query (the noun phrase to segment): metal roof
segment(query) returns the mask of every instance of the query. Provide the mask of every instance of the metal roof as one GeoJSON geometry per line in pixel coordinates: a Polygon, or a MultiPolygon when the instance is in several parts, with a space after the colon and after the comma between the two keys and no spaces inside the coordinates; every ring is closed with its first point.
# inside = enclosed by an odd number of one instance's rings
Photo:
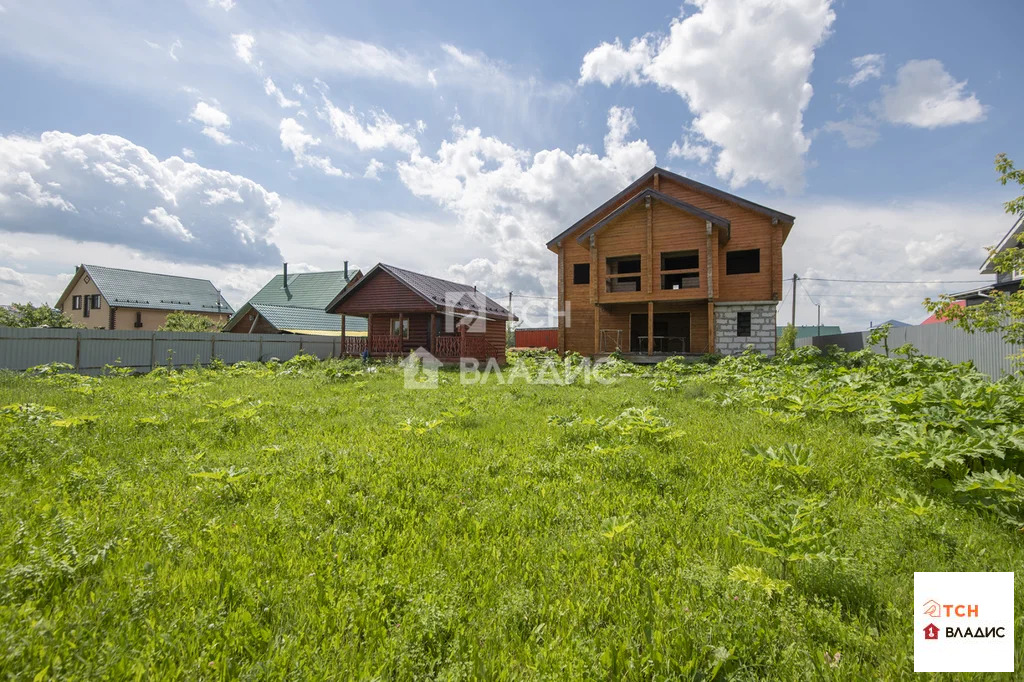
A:
{"type": "Polygon", "coordinates": [[[490,316],[505,319],[516,319],[507,309],[477,290],[475,286],[450,281],[385,264],[379,262],[355,285],[337,296],[328,304],[327,309],[334,309],[344,298],[360,288],[378,270],[388,273],[426,301],[443,310],[450,305],[456,311],[469,312],[486,317],[490,316]]]}
{"type": "Polygon", "coordinates": [[[98,289],[108,305],[113,308],[123,307],[213,313],[222,312],[230,314],[235,311],[209,280],[165,274],[143,272],[102,266],[82,264],[59,299],[58,306],[66,298],[75,282],[82,276],[88,276],[98,289]]]}
{"type": "MultiPolygon", "coordinates": [[[[1021,215],[999,243],[995,249],[995,253],[1000,253],[1009,248],[1018,247],[1018,241],[1024,238],[1024,215],[1021,215]]],[[[992,263],[992,255],[987,257],[980,270],[981,274],[997,274],[992,263]]]]}
{"type": "MultiPolygon", "coordinates": [[[[228,322],[225,329],[230,330],[242,321],[249,310],[255,310],[277,329],[283,331],[308,330],[330,331],[340,334],[341,316],[325,312],[326,305],[360,273],[357,268],[349,268],[347,277],[344,271],[332,271],[288,274],[286,283],[284,274],[276,275],[239,310],[228,322]]],[[[346,332],[366,332],[366,320],[361,318],[346,317],[346,332]]]]}

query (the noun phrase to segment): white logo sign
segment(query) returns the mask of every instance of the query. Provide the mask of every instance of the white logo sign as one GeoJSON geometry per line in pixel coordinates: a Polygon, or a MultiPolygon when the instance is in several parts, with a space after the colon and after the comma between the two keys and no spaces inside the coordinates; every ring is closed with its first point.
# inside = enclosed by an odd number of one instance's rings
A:
{"type": "Polygon", "coordinates": [[[914,672],[1014,672],[1014,574],[1010,572],[916,572],[914,579],[914,672]]]}

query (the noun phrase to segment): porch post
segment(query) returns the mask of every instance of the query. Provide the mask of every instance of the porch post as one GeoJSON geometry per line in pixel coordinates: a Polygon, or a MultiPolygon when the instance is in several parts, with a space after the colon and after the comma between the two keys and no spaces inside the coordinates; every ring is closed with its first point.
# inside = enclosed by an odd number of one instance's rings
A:
{"type": "Polygon", "coordinates": [[[654,347],[654,341],[653,337],[654,325],[653,319],[654,313],[654,302],[649,300],[648,305],[648,343],[647,354],[648,356],[653,355],[654,347]]]}
{"type": "MultiPolygon", "coordinates": [[[[715,325],[714,302],[710,300],[708,302],[708,341],[707,345],[709,353],[715,353],[715,325]]],[[[691,347],[690,349],[692,353],[692,338],[690,341],[691,347]]]]}
{"type": "Polygon", "coordinates": [[[404,313],[400,312],[398,319],[399,323],[398,328],[398,337],[399,341],[400,353],[404,353],[405,348],[404,337],[404,313]]]}
{"type": "Polygon", "coordinates": [[[373,313],[368,313],[367,322],[367,344],[366,348],[371,355],[374,351],[372,343],[373,335],[373,313]]]}
{"type": "Polygon", "coordinates": [[[343,358],[346,354],[346,317],[343,313],[341,316],[341,351],[339,355],[343,358]]]}
{"type": "Polygon", "coordinates": [[[431,312],[429,316],[428,331],[429,338],[428,339],[428,351],[433,355],[435,352],[435,313],[431,312]]]}
{"type": "Polygon", "coordinates": [[[594,310],[594,355],[595,355],[601,352],[600,343],[600,316],[601,310],[600,305],[595,305],[594,310]]]}

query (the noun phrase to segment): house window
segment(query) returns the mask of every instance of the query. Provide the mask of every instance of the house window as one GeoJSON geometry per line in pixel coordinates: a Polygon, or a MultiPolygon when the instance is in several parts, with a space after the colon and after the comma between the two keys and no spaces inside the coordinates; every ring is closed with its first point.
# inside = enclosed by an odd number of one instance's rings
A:
{"type": "Polygon", "coordinates": [[[590,263],[579,263],[573,265],[573,285],[590,284],[590,263]]]}
{"type": "Polygon", "coordinates": [[[729,275],[759,273],[760,269],[760,249],[747,250],[731,251],[726,253],[726,274],[729,275]]]}
{"type": "Polygon", "coordinates": [[[699,253],[695,250],[690,251],[666,252],[661,254],[661,289],[668,290],[699,287],[699,253]]]}
{"type": "Polygon", "coordinates": [[[747,337],[751,336],[751,312],[737,312],[736,335],[738,337],[747,337]]]}
{"type": "Polygon", "coordinates": [[[90,296],[91,301],[90,302],[90,307],[93,309],[101,309],[101,302],[100,304],[101,299],[100,295],[96,294],[90,296]]]}
{"type": "Polygon", "coordinates": [[[82,306],[82,295],[74,295],[72,298],[72,310],[81,310],[82,306]]]}
{"type": "Polygon", "coordinates": [[[641,283],[641,257],[637,254],[628,256],[612,257],[606,259],[606,292],[635,292],[640,291],[641,283]]]}
{"type": "Polygon", "coordinates": [[[136,317],[134,325],[136,328],[140,328],[143,326],[142,315],[141,311],[136,311],[136,317]]]}
{"type": "Polygon", "coordinates": [[[401,336],[404,340],[409,338],[409,318],[393,318],[391,321],[391,336],[401,336]]]}

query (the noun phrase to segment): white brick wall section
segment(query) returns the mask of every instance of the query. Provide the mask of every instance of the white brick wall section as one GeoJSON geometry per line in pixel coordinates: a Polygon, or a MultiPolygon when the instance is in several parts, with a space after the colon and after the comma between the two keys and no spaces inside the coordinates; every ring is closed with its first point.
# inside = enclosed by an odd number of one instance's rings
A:
{"type": "Polygon", "coordinates": [[[725,355],[740,354],[751,345],[756,351],[769,355],[774,355],[776,346],[776,312],[777,304],[773,302],[752,302],[748,303],[715,303],[715,347],[717,352],[725,355]],[[737,316],[739,312],[751,312],[751,335],[743,337],[736,336],[737,326],[737,316]]]}

